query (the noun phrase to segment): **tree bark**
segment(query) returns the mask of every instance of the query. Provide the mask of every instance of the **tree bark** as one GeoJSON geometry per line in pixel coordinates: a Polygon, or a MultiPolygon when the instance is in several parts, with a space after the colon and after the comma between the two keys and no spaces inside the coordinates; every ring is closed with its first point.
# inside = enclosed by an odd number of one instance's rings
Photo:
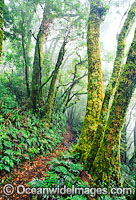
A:
{"type": "Polygon", "coordinates": [[[78,152],[80,152],[83,159],[86,159],[87,157],[88,150],[92,141],[94,134],[96,131],[100,114],[103,99],[104,95],[103,87],[102,74],[101,62],[100,51],[99,41],[100,33],[100,27],[102,20],[102,18],[106,10],[105,9],[101,3],[97,0],[98,1],[92,1],[91,5],[90,6],[90,13],[88,22],[87,41],[88,64],[88,94],[86,112],[84,120],[83,128],[78,142],[73,151],[73,153],[78,152]]]}
{"type": "Polygon", "coordinates": [[[35,52],[33,66],[32,84],[32,92],[31,96],[33,105],[33,109],[36,110],[36,106],[38,102],[41,83],[42,77],[42,72],[43,56],[43,52],[44,42],[48,35],[49,30],[49,26],[52,21],[49,17],[49,14],[45,5],[43,16],[43,19],[41,24],[39,30],[36,41],[35,52]]]}
{"type": "Polygon", "coordinates": [[[112,96],[115,88],[118,82],[119,76],[122,68],[123,58],[124,60],[125,42],[127,37],[133,24],[136,14],[136,0],[132,5],[128,13],[128,15],[122,28],[121,32],[118,37],[118,43],[116,57],[114,63],[113,72],[110,80],[106,88],[106,90],[104,100],[102,106],[100,117],[97,130],[94,136],[93,141],[90,148],[90,152],[89,159],[93,162],[100,145],[100,143],[102,139],[106,124],[108,116],[109,110],[109,103],[112,96]]]}
{"type": "Polygon", "coordinates": [[[103,139],[100,144],[100,147],[95,158],[94,162],[92,167],[90,167],[90,162],[91,164],[92,160],[90,160],[90,156],[91,152],[88,154],[87,165],[89,172],[95,181],[99,181],[97,180],[108,182],[109,184],[111,176],[118,180],[120,173],[120,162],[119,158],[120,148],[120,133],[124,122],[124,118],[133,93],[136,86],[136,29],[133,41],[130,48],[126,64],[121,74],[115,95],[113,101],[110,112],[109,117],[107,122],[103,139]]]}
{"type": "Polygon", "coordinates": [[[51,115],[50,117],[51,113],[53,101],[54,94],[55,88],[56,83],[60,67],[63,61],[65,53],[65,49],[66,43],[65,38],[64,41],[59,52],[58,60],[57,61],[54,72],[52,77],[50,86],[48,96],[48,98],[44,109],[45,111],[44,115],[46,115],[46,119],[49,123],[51,117],[51,115]]]}

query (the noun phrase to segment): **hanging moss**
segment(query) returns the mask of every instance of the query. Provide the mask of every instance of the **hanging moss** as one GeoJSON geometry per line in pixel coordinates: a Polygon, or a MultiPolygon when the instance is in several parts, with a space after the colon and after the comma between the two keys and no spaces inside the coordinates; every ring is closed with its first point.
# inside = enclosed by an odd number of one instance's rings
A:
{"type": "Polygon", "coordinates": [[[124,118],[131,98],[133,93],[136,86],[136,32],[132,43],[130,48],[126,64],[120,77],[116,92],[114,97],[106,127],[103,139],[100,144],[100,147],[94,160],[93,165],[89,172],[95,181],[99,180],[102,181],[109,183],[111,177],[115,179],[117,181],[120,176],[120,161],[119,157],[120,143],[120,133],[122,126],[124,122],[124,118]]]}
{"type": "Polygon", "coordinates": [[[4,0],[0,0],[0,62],[1,60],[2,49],[3,43],[3,10],[4,4],[4,0]]]}
{"type": "Polygon", "coordinates": [[[109,103],[112,95],[114,91],[115,87],[118,82],[118,80],[122,67],[121,68],[124,57],[125,45],[125,43],[127,36],[129,33],[134,21],[136,14],[136,0],[132,5],[128,13],[128,15],[125,21],[121,31],[119,35],[118,36],[118,41],[116,57],[114,63],[113,72],[110,80],[106,88],[106,90],[101,112],[98,126],[97,130],[94,136],[93,141],[90,148],[89,153],[90,151],[87,161],[87,168],[91,168],[92,165],[98,150],[102,139],[106,124],[109,110],[109,103]]]}
{"type": "Polygon", "coordinates": [[[88,59],[88,94],[86,112],[82,131],[78,142],[73,151],[73,153],[78,152],[80,152],[82,157],[85,158],[87,157],[87,153],[91,144],[95,131],[96,133],[99,118],[103,99],[104,95],[103,89],[102,74],[101,64],[100,49],[99,43],[100,31],[100,25],[102,21],[102,17],[106,11],[104,7],[101,5],[99,1],[93,1],[90,7],[90,13],[88,23],[87,39],[88,59]],[[101,10],[101,15],[100,13],[101,10]]]}

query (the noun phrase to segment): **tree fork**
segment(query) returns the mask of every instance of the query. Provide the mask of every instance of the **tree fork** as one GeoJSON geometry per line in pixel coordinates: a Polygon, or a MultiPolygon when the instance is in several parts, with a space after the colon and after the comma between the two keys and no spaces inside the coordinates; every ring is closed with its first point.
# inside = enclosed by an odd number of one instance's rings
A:
{"type": "Polygon", "coordinates": [[[91,154],[88,154],[88,157],[86,166],[93,178],[95,182],[96,181],[101,180],[99,181],[104,181],[108,184],[112,175],[115,175],[116,180],[118,180],[120,173],[119,169],[120,169],[119,153],[120,147],[120,133],[124,122],[124,118],[129,104],[133,93],[136,86],[136,29],[135,31],[134,38],[130,48],[128,56],[127,61],[121,74],[115,95],[113,101],[111,108],[109,117],[107,123],[104,136],[102,141],[101,141],[99,150],[98,151],[92,166],[92,168],[90,164],[92,161],[89,156],[91,154]]]}
{"type": "Polygon", "coordinates": [[[104,132],[107,120],[109,109],[109,104],[111,97],[113,94],[115,87],[118,82],[119,76],[122,68],[122,64],[124,56],[125,48],[125,41],[129,33],[134,21],[136,14],[136,0],[132,5],[128,13],[128,15],[125,21],[121,31],[119,35],[118,36],[118,43],[116,57],[114,63],[113,72],[110,80],[106,88],[106,90],[104,100],[102,106],[100,117],[97,130],[95,134],[91,145],[89,149],[89,159],[90,159],[92,163],[92,165],[94,160],[100,145],[104,132]]]}

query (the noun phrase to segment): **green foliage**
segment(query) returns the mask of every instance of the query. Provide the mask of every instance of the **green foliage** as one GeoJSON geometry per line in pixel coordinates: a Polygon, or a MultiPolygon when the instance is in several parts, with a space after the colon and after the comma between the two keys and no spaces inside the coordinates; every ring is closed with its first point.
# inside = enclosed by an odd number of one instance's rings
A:
{"type": "Polygon", "coordinates": [[[44,120],[40,120],[37,116],[31,113],[30,111],[24,114],[19,110],[15,110],[11,113],[7,113],[6,118],[0,118],[1,119],[0,124],[0,170],[5,170],[9,172],[14,166],[19,164],[21,162],[20,161],[33,158],[34,156],[38,154],[45,155],[45,153],[54,149],[60,143],[61,139],[61,135],[65,128],[65,122],[63,122],[63,125],[54,120],[54,122],[50,127],[46,127],[44,120]]]}
{"type": "MultiPolygon", "coordinates": [[[[98,197],[98,200],[102,200],[100,199],[105,200],[126,200],[127,199],[126,196],[122,195],[118,195],[116,194],[112,195],[111,193],[111,195],[107,194],[105,195],[100,195],[102,196],[98,197]]],[[[110,189],[113,188],[117,188],[116,182],[112,180],[108,188],[108,192],[110,193],[110,189]]],[[[103,181],[101,184],[99,181],[99,186],[100,188],[104,188],[107,187],[106,184],[107,183],[103,181]]]]}
{"type": "MultiPolygon", "coordinates": [[[[56,187],[62,188],[66,187],[67,188],[72,188],[72,186],[79,188],[83,188],[88,187],[88,185],[85,181],[84,184],[80,177],[80,171],[84,169],[83,168],[82,164],[78,163],[75,163],[75,159],[77,158],[77,154],[75,155],[70,155],[70,153],[68,152],[63,152],[65,153],[61,153],[60,157],[56,158],[53,158],[51,162],[48,162],[48,164],[51,164],[50,169],[50,171],[47,171],[43,180],[34,179],[28,184],[32,187],[39,188],[43,187],[44,188],[58,188],[56,187]]],[[[83,195],[83,196],[76,195],[72,195],[64,194],[66,195],[55,196],[57,195],[52,195],[50,196],[54,198],[52,199],[80,199],[84,200],[88,199],[83,195]]],[[[46,197],[47,199],[47,195],[45,195],[44,198],[46,197]]]]}
{"type": "MultiPolygon", "coordinates": [[[[85,111],[80,108],[85,104],[80,103],[74,107],[73,104],[77,103],[80,99],[79,95],[71,96],[78,92],[81,93],[85,91],[87,80],[85,79],[78,81],[81,75],[83,75],[86,70],[87,62],[81,65],[77,65],[78,61],[77,56],[82,60],[80,55],[86,47],[86,33],[88,9],[88,4],[87,6],[79,0],[45,0],[19,0],[15,1],[11,0],[6,2],[4,13],[4,34],[5,40],[2,65],[9,72],[1,75],[0,90],[0,171],[5,170],[9,172],[14,166],[19,164],[23,160],[30,159],[38,154],[44,155],[45,153],[54,149],[61,142],[61,133],[65,131],[65,118],[62,114],[63,107],[67,107],[67,122],[70,124],[73,131],[78,134],[80,133],[83,125],[83,119],[85,111]],[[74,47],[75,43],[77,43],[78,49],[73,51],[73,61],[66,63],[67,59],[65,59],[61,69],[67,64],[67,69],[61,70],[60,76],[54,88],[56,88],[56,100],[54,95],[53,109],[52,111],[50,128],[43,119],[39,119],[38,114],[42,112],[45,103],[47,98],[50,80],[41,93],[42,93],[41,101],[37,107],[37,112],[35,115],[29,111],[23,114],[22,110],[25,106],[19,109],[19,105],[26,103],[27,95],[26,97],[25,75],[25,62],[28,66],[28,72],[30,69],[30,79],[28,76],[28,83],[32,78],[32,65],[35,40],[41,20],[41,16],[37,15],[43,10],[44,6],[47,10],[47,18],[51,19],[53,25],[48,24],[50,28],[53,32],[50,32],[52,37],[48,38],[46,48],[46,54],[44,57],[44,61],[42,73],[42,83],[47,80],[54,68],[53,64],[57,59],[54,53],[54,49],[47,49],[51,40],[61,40],[68,31],[69,33],[69,41],[71,42],[69,46],[74,47]],[[71,102],[63,102],[62,94],[71,85],[75,75],[76,82],[69,92],[68,99],[73,98],[71,102]],[[54,30],[58,34],[54,35],[54,30]],[[23,51],[23,45],[24,46],[25,54],[23,51]],[[75,58],[75,52],[77,53],[75,58]]],[[[51,171],[47,172],[45,179],[41,181],[37,179],[32,182],[35,186],[50,187],[59,185],[62,187],[65,185],[69,187],[73,184],[80,187],[84,185],[79,176],[82,169],[81,164],[75,163],[75,157],[63,153],[59,159],[53,159],[51,167],[51,171]]],[[[127,186],[127,180],[134,188],[134,172],[130,173],[130,168],[125,165],[122,166],[123,183],[127,186]]],[[[91,1],[91,5],[94,10],[96,4],[97,6],[96,11],[102,19],[109,8],[106,6],[105,1],[91,1]]],[[[86,197],[77,195],[73,196],[65,197],[62,196],[56,199],[86,199],[86,197]]],[[[114,56],[112,52],[105,52],[106,61],[110,63],[113,59],[114,56]]],[[[98,81],[93,77],[91,80],[93,85],[98,85],[98,81]]],[[[103,80],[107,81],[109,78],[108,73],[104,73],[103,80]]],[[[103,199],[111,199],[108,195],[100,198],[103,199]]],[[[95,98],[95,95],[90,94],[90,99],[95,98]]],[[[76,160],[79,160],[79,155],[76,153],[76,160]]],[[[125,199],[122,197],[118,198],[114,197],[114,199],[125,199]]],[[[106,119],[105,111],[103,119],[106,119]]],[[[109,162],[111,158],[105,158],[109,162]]]]}
{"type": "Polygon", "coordinates": [[[102,197],[98,198],[98,200],[102,200],[100,199],[105,200],[126,200],[126,197],[124,196],[120,197],[118,196],[114,196],[110,197],[109,195],[103,195],[105,196],[100,196],[102,197]]]}
{"type": "MultiPolygon", "coordinates": [[[[18,106],[18,104],[17,104],[15,95],[13,95],[11,94],[9,89],[5,88],[1,80],[0,83],[0,92],[1,90],[0,95],[0,111],[4,114],[8,113],[11,109],[19,107],[18,106]]],[[[1,115],[0,117],[1,117],[0,120],[0,121],[2,120],[2,116],[1,115]]]]}
{"type": "MultiPolygon", "coordinates": [[[[25,94],[26,94],[25,92],[24,81],[22,75],[17,73],[9,73],[3,72],[5,73],[1,74],[1,79],[0,83],[1,81],[1,86],[4,88],[5,92],[6,95],[14,97],[14,102],[15,100],[17,105],[14,107],[17,108],[19,104],[20,105],[24,104],[24,100],[26,99],[25,94]]],[[[12,104],[12,99],[11,102],[12,104]]]]}
{"type": "Polygon", "coordinates": [[[77,195],[73,195],[75,196],[70,195],[72,196],[65,198],[68,200],[74,200],[72,199],[77,200],[87,200],[87,198],[83,196],[79,195],[81,196],[77,195]]]}
{"type": "Polygon", "coordinates": [[[133,167],[129,165],[123,164],[122,163],[121,167],[122,181],[122,185],[123,183],[124,187],[130,187],[134,190],[133,191],[135,190],[135,185],[136,187],[135,183],[136,185],[135,178],[135,169],[136,165],[135,163],[133,167]]]}

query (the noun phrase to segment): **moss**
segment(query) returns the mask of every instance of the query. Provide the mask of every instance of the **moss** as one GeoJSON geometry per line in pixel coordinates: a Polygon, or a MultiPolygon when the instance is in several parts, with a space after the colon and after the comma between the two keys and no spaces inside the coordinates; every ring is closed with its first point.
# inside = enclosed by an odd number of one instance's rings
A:
{"type": "Polygon", "coordinates": [[[129,56],[128,54],[127,62],[122,72],[120,77],[118,86],[114,97],[106,127],[105,132],[103,139],[100,144],[100,147],[98,151],[92,166],[90,170],[90,173],[95,181],[99,180],[102,181],[109,183],[111,177],[118,181],[118,180],[120,176],[120,160],[119,156],[120,144],[120,133],[122,126],[124,122],[124,118],[131,98],[134,90],[136,86],[136,33],[135,31],[135,35],[129,51],[129,56]]]}
{"type": "Polygon", "coordinates": [[[93,139],[93,141],[90,147],[90,148],[87,161],[86,168],[90,169],[91,168],[96,155],[100,145],[100,143],[103,137],[107,120],[109,112],[109,106],[110,100],[114,92],[114,90],[118,82],[118,80],[120,73],[122,69],[122,63],[124,58],[125,44],[126,39],[129,32],[133,24],[135,18],[136,12],[136,2],[134,2],[131,7],[128,13],[128,15],[122,28],[121,32],[118,36],[118,43],[116,57],[114,63],[113,72],[110,80],[106,88],[106,90],[104,100],[102,106],[99,122],[97,130],[93,139]]]}
{"type": "Polygon", "coordinates": [[[101,62],[100,51],[99,41],[100,33],[100,25],[102,21],[102,16],[100,16],[98,11],[100,8],[104,8],[100,5],[99,1],[95,1],[90,7],[90,14],[88,22],[87,40],[88,58],[88,94],[86,112],[82,131],[78,142],[73,151],[73,153],[78,152],[80,152],[82,158],[86,159],[88,151],[93,139],[94,133],[96,132],[99,118],[103,99],[104,97],[103,87],[102,76],[101,62]]]}
{"type": "Polygon", "coordinates": [[[33,67],[32,84],[32,92],[31,97],[33,104],[34,111],[36,108],[36,106],[38,102],[40,94],[40,89],[42,78],[42,73],[43,55],[43,50],[44,42],[47,37],[49,31],[48,29],[49,25],[51,22],[50,18],[49,18],[45,7],[44,11],[43,18],[41,25],[39,29],[39,33],[38,33],[36,42],[35,51],[33,67]]]}

